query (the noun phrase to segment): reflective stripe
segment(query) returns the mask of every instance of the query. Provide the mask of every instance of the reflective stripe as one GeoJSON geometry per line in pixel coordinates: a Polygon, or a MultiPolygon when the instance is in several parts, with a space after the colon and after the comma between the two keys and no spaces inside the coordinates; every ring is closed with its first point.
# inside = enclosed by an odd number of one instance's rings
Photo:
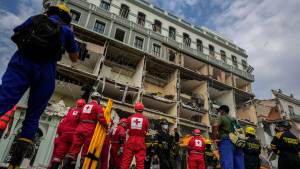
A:
{"type": "Polygon", "coordinates": [[[19,138],[18,140],[26,142],[31,144],[32,142],[32,140],[25,138],[19,138]]]}
{"type": "Polygon", "coordinates": [[[98,122],[95,120],[80,120],[80,122],[85,123],[89,123],[96,124],[98,122]]]}

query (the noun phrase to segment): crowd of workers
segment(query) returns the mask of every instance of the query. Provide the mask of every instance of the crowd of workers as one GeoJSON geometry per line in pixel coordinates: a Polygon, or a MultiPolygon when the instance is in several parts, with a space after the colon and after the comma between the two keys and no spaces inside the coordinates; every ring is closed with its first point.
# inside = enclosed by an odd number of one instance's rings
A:
{"type": "MultiPolygon", "coordinates": [[[[54,91],[55,86],[56,62],[61,59],[62,48],[68,51],[71,62],[76,62],[78,58],[78,47],[75,41],[73,32],[70,25],[71,20],[70,9],[62,3],[55,6],[50,6],[45,13],[31,17],[22,24],[16,27],[12,39],[19,48],[12,57],[2,78],[2,83],[0,87],[0,134],[1,138],[7,126],[9,131],[3,138],[8,138],[12,124],[15,106],[27,89],[30,88],[27,110],[20,135],[17,140],[10,162],[9,169],[19,168],[24,156],[31,145],[39,124],[39,118],[44,111],[54,91]]],[[[139,102],[135,104],[135,114],[125,119],[121,119],[117,127],[113,131],[105,120],[102,108],[99,102],[100,94],[96,92],[91,95],[91,101],[87,104],[83,99],[78,100],[75,108],[71,108],[60,124],[57,131],[58,136],[55,140],[53,155],[49,168],[58,168],[61,164],[64,169],[74,168],[78,155],[81,150],[81,166],[85,157],[90,155],[87,152],[95,127],[98,122],[108,131],[99,160],[101,169],[112,168],[128,169],[131,165],[134,156],[136,169],[153,168],[173,169],[181,167],[180,160],[179,133],[170,136],[168,120],[162,119],[153,140],[146,146],[145,140],[149,126],[149,121],[142,113],[144,109],[143,104],[139,102]]],[[[220,165],[222,169],[253,169],[261,167],[259,157],[261,146],[255,135],[255,129],[251,127],[247,128],[245,138],[240,137],[236,132],[236,120],[229,116],[229,107],[224,105],[218,109],[220,117],[213,126],[212,141],[203,138],[199,129],[195,129],[187,145],[188,163],[188,168],[193,169],[216,168],[218,162],[212,151],[212,142],[216,144],[220,154],[220,165]]],[[[276,134],[271,145],[272,150],[279,155],[278,169],[300,169],[299,148],[299,139],[289,131],[290,127],[289,121],[284,121],[276,127],[276,134]]]]}

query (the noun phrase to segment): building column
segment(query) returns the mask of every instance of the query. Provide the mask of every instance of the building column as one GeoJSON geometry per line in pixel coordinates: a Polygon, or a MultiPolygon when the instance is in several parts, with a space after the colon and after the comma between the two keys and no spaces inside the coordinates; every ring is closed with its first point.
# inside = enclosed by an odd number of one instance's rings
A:
{"type": "Polygon", "coordinates": [[[48,129],[46,135],[42,140],[39,146],[39,148],[33,166],[48,166],[51,157],[54,144],[54,140],[56,136],[56,129],[60,119],[59,117],[52,117],[52,119],[50,123],[49,124],[48,129]]]}

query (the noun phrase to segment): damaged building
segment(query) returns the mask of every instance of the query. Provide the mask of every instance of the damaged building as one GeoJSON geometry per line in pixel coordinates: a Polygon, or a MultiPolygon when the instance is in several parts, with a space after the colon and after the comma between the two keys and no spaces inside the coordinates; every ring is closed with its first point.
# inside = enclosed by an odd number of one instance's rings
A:
{"type": "MultiPolygon", "coordinates": [[[[181,135],[190,134],[193,129],[198,128],[202,130],[205,136],[209,134],[211,123],[217,116],[216,108],[223,104],[229,105],[231,115],[238,118],[246,124],[256,125],[256,120],[251,118],[247,120],[241,118],[248,115],[236,113],[237,108],[255,97],[250,86],[254,81],[253,68],[247,64],[247,55],[245,50],[239,47],[231,41],[208,29],[194,25],[144,0],[69,0],[64,2],[71,8],[72,24],[80,49],[80,61],[73,65],[65,54],[57,66],[56,89],[47,109],[47,113],[43,114],[40,125],[41,129],[35,154],[30,157],[30,165],[37,166],[47,166],[50,159],[50,154],[57,125],[67,108],[75,105],[75,100],[82,97],[87,99],[91,91],[98,90],[102,95],[104,105],[110,97],[114,100],[113,111],[120,117],[127,117],[134,113],[133,106],[136,101],[142,101],[145,106],[145,114],[150,120],[153,129],[160,118],[166,118],[171,124],[171,129],[176,128],[180,131],[181,135]]],[[[26,106],[17,110],[17,117],[14,121],[14,132],[11,137],[0,143],[6,152],[0,155],[0,163],[9,160],[9,150],[21,124],[26,106]]],[[[46,8],[61,2],[56,0],[44,0],[42,5],[46,8]]]]}
{"type": "Polygon", "coordinates": [[[296,99],[292,94],[290,95],[285,94],[280,90],[272,90],[272,94],[273,98],[272,99],[262,100],[255,99],[247,102],[242,106],[238,108],[237,114],[241,117],[241,121],[248,122],[252,120],[256,122],[257,126],[256,131],[257,129],[257,137],[259,138],[263,148],[262,155],[263,159],[270,159],[271,163],[274,167],[277,167],[277,160],[276,156],[271,154],[270,145],[272,140],[275,135],[275,125],[284,120],[288,120],[292,126],[291,130],[300,140],[300,100],[296,99]]]}

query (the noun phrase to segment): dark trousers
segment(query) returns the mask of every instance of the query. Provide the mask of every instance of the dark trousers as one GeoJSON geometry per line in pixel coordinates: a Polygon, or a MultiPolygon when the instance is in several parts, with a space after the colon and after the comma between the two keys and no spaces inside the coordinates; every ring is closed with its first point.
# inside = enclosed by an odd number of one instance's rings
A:
{"type": "Polygon", "coordinates": [[[30,60],[21,55],[20,52],[17,51],[12,57],[4,74],[2,78],[2,83],[0,86],[0,116],[9,110],[13,108],[14,104],[15,106],[29,87],[30,89],[28,101],[28,106],[25,118],[23,122],[22,131],[19,136],[30,139],[33,139],[37,130],[38,130],[40,116],[44,111],[48,103],[48,102],[54,91],[55,85],[56,62],[46,63],[37,63],[30,60]]]}
{"type": "Polygon", "coordinates": [[[292,153],[284,152],[280,154],[279,153],[278,165],[278,169],[300,169],[300,159],[298,154],[296,153],[292,153]]]}

